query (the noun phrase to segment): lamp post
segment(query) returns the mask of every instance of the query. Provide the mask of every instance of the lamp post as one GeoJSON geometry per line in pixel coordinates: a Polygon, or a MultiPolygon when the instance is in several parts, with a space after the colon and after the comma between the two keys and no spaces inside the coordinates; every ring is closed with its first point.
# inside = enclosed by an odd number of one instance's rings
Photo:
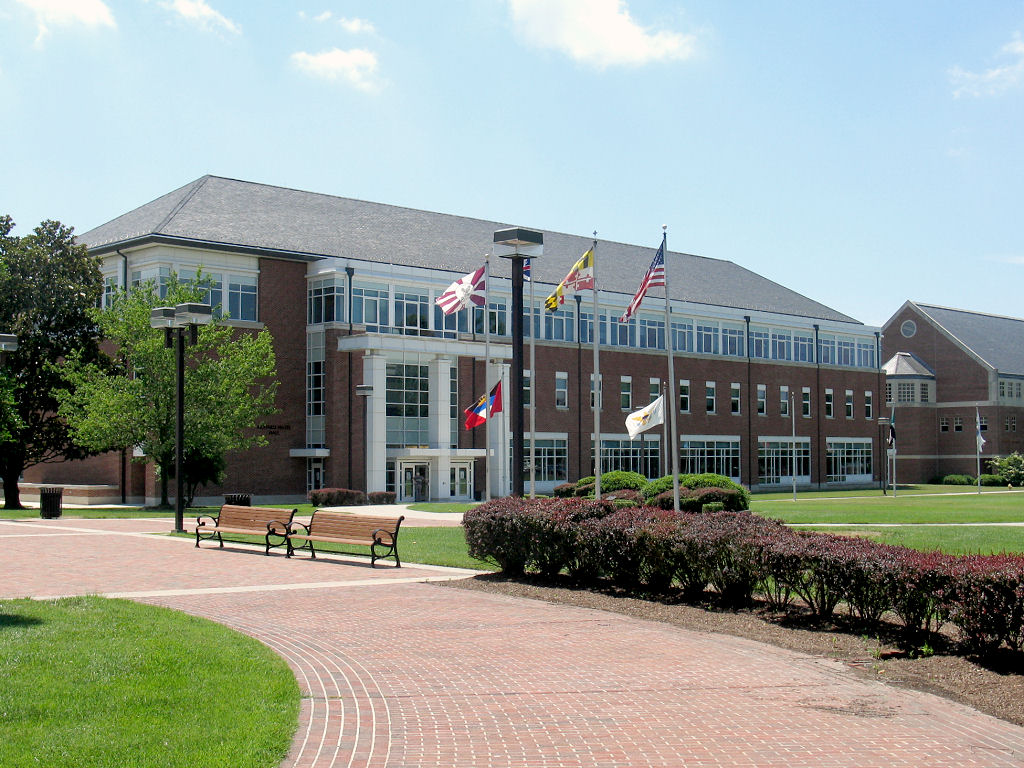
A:
{"type": "Polygon", "coordinates": [[[159,307],[151,310],[150,326],[157,329],[164,329],[166,348],[176,347],[176,406],[175,461],[176,492],[175,503],[175,532],[183,532],[184,502],[183,463],[184,437],[184,356],[186,341],[186,331],[188,331],[188,343],[195,344],[198,338],[198,326],[209,324],[212,319],[212,310],[210,304],[185,303],[170,307],[159,307]]]}
{"type": "Polygon", "coordinates": [[[18,348],[18,337],[13,334],[0,334],[0,365],[6,361],[6,353],[16,351],[18,348]]]}
{"type": "MultiPolygon", "coordinates": [[[[511,228],[494,231],[493,241],[496,246],[502,246],[505,252],[495,251],[499,257],[512,259],[512,344],[513,358],[511,390],[512,440],[512,496],[524,496],[523,466],[524,462],[524,422],[523,389],[524,385],[523,342],[524,287],[523,264],[526,258],[535,259],[543,254],[543,233],[520,228],[511,228]]],[[[536,371],[531,371],[532,382],[536,380],[536,371]]]]}

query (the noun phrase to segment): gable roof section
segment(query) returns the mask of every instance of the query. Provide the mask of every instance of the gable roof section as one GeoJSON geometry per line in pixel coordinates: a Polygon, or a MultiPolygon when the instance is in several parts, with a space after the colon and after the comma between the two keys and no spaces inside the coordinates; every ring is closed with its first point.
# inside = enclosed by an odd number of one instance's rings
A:
{"type": "MultiPolygon", "coordinates": [[[[227,249],[302,260],[330,257],[398,264],[465,274],[481,266],[483,254],[492,248],[493,231],[515,225],[436,213],[211,176],[206,176],[79,236],[80,241],[99,254],[147,241],[227,249]]],[[[861,325],[858,321],[731,262],[672,252],[666,254],[672,298],[677,300],[861,325]]],[[[597,255],[599,289],[632,296],[659,245],[654,237],[650,246],[636,246],[598,240],[597,255]]],[[[555,286],[592,242],[590,238],[544,231],[544,255],[533,263],[534,278],[539,282],[555,286]]],[[[491,269],[497,277],[510,277],[510,261],[495,257],[491,269]]]]}
{"type": "Polygon", "coordinates": [[[915,355],[907,352],[898,352],[881,367],[887,378],[900,377],[930,378],[934,379],[935,375],[931,368],[915,355]]]}
{"type": "Polygon", "coordinates": [[[914,306],[967,349],[990,366],[1003,373],[1024,375],[1024,320],[913,302],[914,306]]]}

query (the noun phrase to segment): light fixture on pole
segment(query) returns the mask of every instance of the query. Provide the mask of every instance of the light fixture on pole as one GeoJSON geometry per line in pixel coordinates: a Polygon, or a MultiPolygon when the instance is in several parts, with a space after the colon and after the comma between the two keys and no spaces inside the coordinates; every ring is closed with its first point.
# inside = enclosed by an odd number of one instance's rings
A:
{"type": "Polygon", "coordinates": [[[18,337],[13,334],[0,334],[0,363],[3,363],[7,352],[12,352],[18,350],[18,337]]]}
{"type": "Polygon", "coordinates": [[[175,442],[175,475],[176,479],[175,500],[175,532],[183,532],[184,501],[183,461],[184,439],[184,356],[186,341],[186,331],[188,331],[188,343],[195,344],[198,337],[198,326],[209,324],[212,320],[212,309],[209,304],[183,303],[172,307],[159,307],[151,310],[150,323],[152,328],[165,330],[165,347],[176,347],[176,419],[175,442]]]}
{"type": "MultiPolygon", "coordinates": [[[[493,236],[497,256],[512,260],[512,347],[513,357],[511,389],[512,445],[512,496],[524,496],[523,468],[524,464],[524,418],[523,395],[524,382],[523,345],[524,286],[523,267],[526,258],[535,259],[543,254],[543,233],[521,228],[510,228],[496,231],[493,236]]],[[[536,380],[536,371],[531,371],[532,380],[536,380]]]]}

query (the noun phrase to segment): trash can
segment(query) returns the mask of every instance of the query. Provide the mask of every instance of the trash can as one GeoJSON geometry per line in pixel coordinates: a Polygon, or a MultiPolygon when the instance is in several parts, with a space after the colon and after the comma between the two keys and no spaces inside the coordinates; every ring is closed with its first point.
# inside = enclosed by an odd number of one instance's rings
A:
{"type": "Polygon", "coordinates": [[[245,493],[229,493],[231,494],[224,494],[225,504],[239,506],[252,506],[252,498],[251,494],[245,493]]]}
{"type": "Polygon", "coordinates": [[[56,519],[61,517],[62,513],[62,499],[63,487],[42,487],[40,490],[40,517],[44,519],[56,519]]]}

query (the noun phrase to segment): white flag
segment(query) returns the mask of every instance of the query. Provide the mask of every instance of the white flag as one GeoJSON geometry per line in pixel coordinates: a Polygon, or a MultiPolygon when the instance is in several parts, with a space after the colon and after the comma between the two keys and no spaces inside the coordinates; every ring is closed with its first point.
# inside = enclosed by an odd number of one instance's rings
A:
{"type": "Polygon", "coordinates": [[[464,276],[450,285],[447,290],[436,299],[435,303],[445,315],[467,308],[472,304],[481,307],[485,305],[485,298],[484,293],[486,286],[485,266],[483,266],[474,272],[464,276]]]}
{"type": "Polygon", "coordinates": [[[625,424],[631,440],[636,438],[639,434],[653,427],[664,423],[664,394],[642,409],[628,415],[625,424]]]}
{"type": "Polygon", "coordinates": [[[976,438],[977,452],[981,452],[986,441],[982,434],[980,414],[976,407],[976,438]]]}

